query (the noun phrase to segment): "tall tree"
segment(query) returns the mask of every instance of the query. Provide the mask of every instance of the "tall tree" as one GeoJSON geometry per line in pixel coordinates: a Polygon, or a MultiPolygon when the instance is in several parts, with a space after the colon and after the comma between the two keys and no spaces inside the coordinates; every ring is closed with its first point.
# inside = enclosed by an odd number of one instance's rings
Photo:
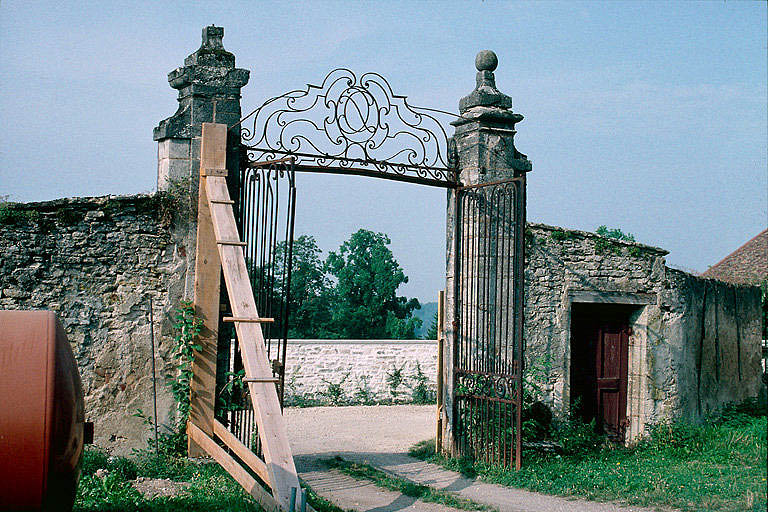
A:
{"type": "Polygon", "coordinates": [[[409,280],[389,249],[390,239],[384,234],[360,229],[335,252],[331,252],[326,260],[325,268],[336,280],[332,293],[331,330],[335,337],[353,339],[376,338],[393,338],[402,339],[415,337],[415,331],[421,324],[421,320],[410,316],[413,310],[420,307],[418,300],[395,295],[397,288],[409,280]]]}
{"type": "MultiPolygon", "coordinates": [[[[330,337],[332,333],[327,330],[331,321],[330,304],[330,292],[331,284],[325,272],[323,263],[320,258],[321,251],[317,245],[315,238],[309,235],[302,235],[293,241],[292,252],[292,271],[290,287],[288,337],[293,338],[321,338],[330,337]]],[[[284,242],[280,242],[276,250],[275,262],[279,275],[283,274],[285,256],[284,242]]],[[[277,297],[282,296],[282,289],[277,289],[277,297]]]]}

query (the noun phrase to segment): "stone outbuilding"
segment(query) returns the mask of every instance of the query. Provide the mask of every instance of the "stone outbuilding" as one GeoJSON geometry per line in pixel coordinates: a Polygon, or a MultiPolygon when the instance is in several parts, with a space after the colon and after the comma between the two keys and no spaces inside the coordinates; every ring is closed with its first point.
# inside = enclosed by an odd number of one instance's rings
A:
{"type": "Polygon", "coordinates": [[[733,284],[697,276],[665,266],[664,249],[604,237],[597,234],[529,223],[527,241],[525,327],[526,359],[529,370],[543,368],[546,374],[547,399],[557,413],[566,414],[579,400],[584,415],[618,422],[628,441],[644,433],[648,425],[667,417],[698,421],[727,403],[757,397],[760,387],[761,293],[759,287],[733,284]]]}
{"type": "Polygon", "coordinates": [[[759,284],[768,280],[768,228],[754,237],[730,254],[701,274],[702,277],[716,279],[726,282],[737,284],[759,284]]]}

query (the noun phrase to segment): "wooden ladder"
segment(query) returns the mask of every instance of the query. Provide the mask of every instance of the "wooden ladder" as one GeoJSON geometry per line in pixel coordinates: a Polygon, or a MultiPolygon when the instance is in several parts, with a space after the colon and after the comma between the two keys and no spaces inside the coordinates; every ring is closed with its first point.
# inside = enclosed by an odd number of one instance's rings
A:
{"type": "Polygon", "coordinates": [[[187,429],[191,457],[205,452],[212,457],[248,492],[268,511],[287,511],[291,507],[291,493],[300,489],[292,454],[260,323],[274,320],[259,317],[242,248],[245,244],[240,239],[226,182],[226,157],[227,125],[204,122],[202,129],[195,280],[195,299],[196,313],[204,323],[199,337],[202,348],[196,356],[193,365],[190,413],[187,429]],[[233,316],[225,319],[234,323],[256,422],[264,456],[262,460],[214,418],[216,359],[218,333],[220,278],[222,270],[233,316]],[[271,494],[252,476],[251,471],[271,488],[271,494]],[[235,454],[243,464],[237,461],[229,452],[235,454]]]}

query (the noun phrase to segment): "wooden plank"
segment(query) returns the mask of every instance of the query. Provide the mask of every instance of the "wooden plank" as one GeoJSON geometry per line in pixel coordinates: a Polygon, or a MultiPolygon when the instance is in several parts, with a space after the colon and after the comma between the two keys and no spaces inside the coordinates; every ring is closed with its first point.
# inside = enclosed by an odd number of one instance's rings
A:
{"type": "Polygon", "coordinates": [[[202,133],[203,143],[201,147],[201,159],[200,164],[201,174],[206,174],[208,170],[222,170],[226,169],[227,125],[216,123],[202,123],[202,133]]]}
{"type": "MultiPolygon", "coordinates": [[[[190,384],[190,404],[189,421],[193,422],[209,436],[213,435],[216,377],[220,286],[221,270],[218,251],[206,194],[205,179],[202,171],[207,167],[226,167],[226,126],[204,123],[202,129],[202,143],[200,168],[201,172],[198,197],[197,232],[194,291],[195,315],[203,321],[198,341],[203,349],[196,353],[192,368],[192,378],[190,384]]],[[[188,437],[188,452],[190,456],[197,457],[203,454],[188,437]]]]}
{"type": "Polygon", "coordinates": [[[256,473],[265,483],[270,484],[267,467],[265,463],[222,424],[214,419],[214,434],[244,462],[248,465],[248,467],[256,473]]]}
{"type": "Polygon", "coordinates": [[[226,177],[228,174],[228,170],[224,168],[219,169],[215,168],[203,168],[201,175],[207,177],[211,176],[222,177],[226,177]]]}
{"type": "Polygon", "coordinates": [[[243,378],[242,381],[246,383],[251,382],[269,382],[276,383],[280,382],[280,379],[276,378],[271,378],[264,379],[256,378],[243,378]]]}
{"type": "Polygon", "coordinates": [[[251,323],[274,323],[274,318],[250,318],[228,317],[224,317],[222,321],[232,323],[236,322],[251,323]]]}
{"type": "Polygon", "coordinates": [[[440,453],[442,444],[443,434],[444,398],[443,399],[444,387],[443,372],[444,360],[445,324],[445,290],[441,290],[438,297],[437,330],[438,345],[436,394],[437,398],[437,412],[436,443],[435,447],[436,453],[440,453]]]}
{"type": "MultiPolygon", "coordinates": [[[[273,494],[279,503],[288,508],[291,488],[299,484],[275,385],[270,382],[249,382],[248,384],[273,494]]],[[[236,318],[259,318],[242,250],[233,246],[219,244],[218,249],[232,309],[232,315],[236,318]]],[[[246,377],[250,379],[269,379],[273,377],[265,346],[263,334],[259,323],[235,322],[246,377]]],[[[210,207],[216,239],[240,240],[232,208],[227,204],[211,203],[210,207]]],[[[230,200],[225,178],[209,177],[205,179],[207,196],[212,200],[230,200]]]]}
{"type": "Polygon", "coordinates": [[[288,507],[282,508],[272,495],[259,484],[253,476],[248,473],[245,469],[210,437],[192,422],[187,422],[187,434],[206,453],[212,457],[229,474],[268,512],[284,512],[288,507]]]}

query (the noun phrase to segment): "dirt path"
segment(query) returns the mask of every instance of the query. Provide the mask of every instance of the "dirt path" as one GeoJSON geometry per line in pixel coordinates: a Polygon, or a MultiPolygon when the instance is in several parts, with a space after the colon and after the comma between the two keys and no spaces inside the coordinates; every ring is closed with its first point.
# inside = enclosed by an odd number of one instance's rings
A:
{"type": "Polygon", "coordinates": [[[367,482],[362,482],[325,467],[322,460],[338,455],[353,462],[365,462],[395,476],[450,492],[467,499],[490,506],[501,512],[653,512],[651,509],[551,496],[482,482],[466,478],[459,474],[408,456],[407,450],[417,442],[435,437],[435,406],[399,406],[366,406],[286,409],[286,413],[289,435],[299,473],[319,494],[342,508],[365,512],[423,511],[447,511],[454,510],[444,506],[420,502],[396,492],[383,490],[367,482]]]}
{"type": "Polygon", "coordinates": [[[323,455],[330,456],[343,453],[406,453],[413,444],[435,436],[436,416],[434,406],[399,405],[401,406],[367,406],[288,408],[285,411],[289,437],[294,455],[323,455]]]}

